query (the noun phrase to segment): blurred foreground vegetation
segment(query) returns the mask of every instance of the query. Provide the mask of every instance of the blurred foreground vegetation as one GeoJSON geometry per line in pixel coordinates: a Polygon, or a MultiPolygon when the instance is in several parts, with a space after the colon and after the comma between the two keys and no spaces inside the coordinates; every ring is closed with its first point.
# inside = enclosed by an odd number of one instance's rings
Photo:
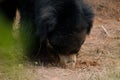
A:
{"type": "Polygon", "coordinates": [[[24,60],[23,58],[24,54],[23,55],[22,48],[20,42],[19,42],[13,38],[12,31],[12,23],[6,19],[4,18],[2,17],[4,16],[0,16],[0,80],[19,80],[21,79],[16,79],[19,77],[17,77],[19,74],[23,68],[23,64],[24,60]],[[17,78],[15,79],[14,79],[15,77],[17,78]]]}

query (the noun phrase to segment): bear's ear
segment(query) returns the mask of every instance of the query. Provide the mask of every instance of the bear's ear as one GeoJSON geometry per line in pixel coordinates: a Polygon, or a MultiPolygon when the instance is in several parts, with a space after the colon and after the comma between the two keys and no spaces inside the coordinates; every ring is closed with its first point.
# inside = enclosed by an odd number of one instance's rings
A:
{"type": "Polygon", "coordinates": [[[95,15],[93,10],[91,9],[93,8],[88,5],[86,3],[83,7],[83,11],[84,17],[85,17],[88,24],[87,30],[87,34],[89,34],[93,25],[93,23],[94,15],[95,15]]]}

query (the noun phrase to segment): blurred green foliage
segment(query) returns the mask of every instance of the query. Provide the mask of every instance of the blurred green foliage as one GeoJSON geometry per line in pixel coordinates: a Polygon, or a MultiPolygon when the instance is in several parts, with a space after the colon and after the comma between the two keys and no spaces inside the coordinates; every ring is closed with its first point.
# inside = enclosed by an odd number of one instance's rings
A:
{"type": "Polygon", "coordinates": [[[11,77],[11,79],[8,80],[15,80],[17,79],[12,79],[13,75],[14,77],[16,73],[17,76],[19,70],[20,72],[21,70],[21,66],[19,65],[23,65],[24,60],[23,57],[24,55],[22,51],[22,47],[21,47],[19,42],[13,38],[12,31],[12,24],[14,23],[12,23],[2,16],[0,14],[0,79],[2,76],[2,80],[4,80],[3,77],[4,79],[6,75],[8,79],[9,78],[11,77]],[[14,72],[14,75],[13,74],[14,72]]]}
{"type": "Polygon", "coordinates": [[[7,22],[9,21],[1,16],[0,17],[0,48],[2,46],[6,46],[6,47],[10,45],[13,40],[12,41],[12,36],[11,32],[12,26],[10,22],[7,22]]]}

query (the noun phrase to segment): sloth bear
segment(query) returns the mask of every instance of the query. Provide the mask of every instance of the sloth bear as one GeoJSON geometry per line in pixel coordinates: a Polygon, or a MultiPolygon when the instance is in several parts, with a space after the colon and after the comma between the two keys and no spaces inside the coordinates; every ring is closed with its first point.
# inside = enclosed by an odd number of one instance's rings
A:
{"type": "Polygon", "coordinates": [[[80,49],[81,46],[84,42],[87,35],[88,34],[89,34],[92,27],[93,23],[94,14],[91,8],[91,7],[86,4],[85,4],[83,0],[4,0],[0,2],[0,11],[2,11],[12,20],[15,14],[15,11],[17,7],[20,12],[21,18],[20,22],[21,24],[21,30],[23,31],[23,35],[27,35],[25,37],[29,35],[28,41],[29,43],[29,39],[31,39],[32,45],[27,46],[31,49],[28,50],[32,50],[32,54],[37,56],[41,54],[46,54],[46,56],[49,55],[48,48],[49,48],[53,51],[59,56],[60,62],[64,67],[75,67],[76,59],[76,55],[80,49]],[[25,33],[28,32],[27,34],[25,33]]]}

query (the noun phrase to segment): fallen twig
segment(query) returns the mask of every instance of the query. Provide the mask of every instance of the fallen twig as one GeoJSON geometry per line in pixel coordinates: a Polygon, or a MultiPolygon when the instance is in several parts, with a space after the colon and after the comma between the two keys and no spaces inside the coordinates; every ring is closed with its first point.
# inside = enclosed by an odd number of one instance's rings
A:
{"type": "Polygon", "coordinates": [[[110,36],[106,28],[102,25],[101,28],[102,26],[102,28],[108,36],[110,36]]]}

